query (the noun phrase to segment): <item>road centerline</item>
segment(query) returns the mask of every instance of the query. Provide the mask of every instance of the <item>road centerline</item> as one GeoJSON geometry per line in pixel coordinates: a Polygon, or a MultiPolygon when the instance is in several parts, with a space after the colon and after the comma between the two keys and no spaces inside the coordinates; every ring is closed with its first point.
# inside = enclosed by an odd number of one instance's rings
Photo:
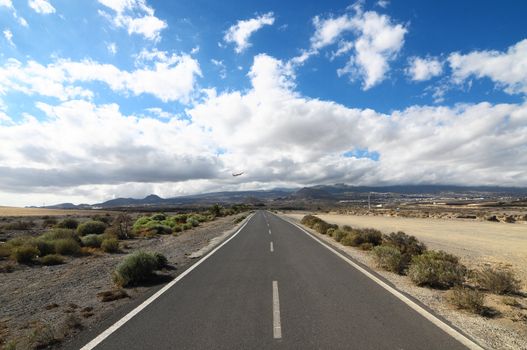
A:
{"type": "Polygon", "coordinates": [[[278,284],[277,280],[272,282],[273,300],[273,338],[276,339],[281,339],[282,337],[281,323],[280,316],[280,306],[279,299],[278,284]]]}
{"type": "Polygon", "coordinates": [[[274,252],[273,242],[271,240],[270,245],[270,252],[274,252]]]}

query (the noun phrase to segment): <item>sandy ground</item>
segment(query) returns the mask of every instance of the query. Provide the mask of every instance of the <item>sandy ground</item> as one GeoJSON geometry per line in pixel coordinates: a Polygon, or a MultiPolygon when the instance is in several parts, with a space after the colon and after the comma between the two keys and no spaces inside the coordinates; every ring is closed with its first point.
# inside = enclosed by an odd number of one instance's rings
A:
{"type": "Polygon", "coordinates": [[[53,216],[82,215],[88,215],[105,214],[107,211],[93,210],[72,210],[52,209],[30,208],[8,207],[0,206],[0,217],[6,217],[15,216],[19,217],[38,216],[46,216],[44,215],[53,216]]]}
{"type": "MultiPolygon", "coordinates": [[[[527,224],[519,223],[514,224],[476,221],[457,219],[448,220],[442,219],[427,219],[377,216],[361,216],[330,214],[316,215],[329,223],[364,228],[375,228],[385,233],[402,231],[415,236],[420,240],[426,243],[429,248],[436,249],[441,249],[459,256],[466,265],[472,267],[477,267],[487,263],[510,265],[517,273],[524,283],[527,283],[527,224]]],[[[291,213],[287,215],[298,220],[302,218],[304,214],[291,213]]]]}
{"type": "MultiPolygon", "coordinates": [[[[487,294],[485,298],[485,305],[496,311],[498,315],[493,318],[488,318],[455,309],[446,301],[446,291],[418,287],[412,284],[408,277],[385,271],[377,267],[371,253],[337,243],[330,237],[318,233],[311,229],[303,227],[325,242],[336,247],[363,264],[374,270],[390,282],[400,291],[415,298],[476,341],[486,349],[518,349],[527,350],[527,297],[516,296],[519,305],[512,307],[503,304],[504,296],[487,294]]],[[[297,223],[304,214],[286,214],[286,217],[292,218],[297,223]]],[[[368,227],[372,227],[369,220],[380,219],[377,217],[358,217],[363,218],[368,227]]],[[[339,215],[320,215],[325,220],[339,215]]],[[[345,220],[348,225],[351,217],[342,217],[341,220],[345,220]]],[[[357,227],[360,220],[354,222],[357,227]]],[[[412,221],[416,219],[406,219],[412,221]]]]}
{"type": "Polygon", "coordinates": [[[87,328],[112,314],[116,309],[144,294],[151,287],[145,286],[124,289],[128,297],[104,303],[98,295],[101,292],[117,290],[112,281],[112,272],[128,253],[139,250],[163,253],[167,257],[171,268],[160,273],[160,283],[166,282],[179,273],[194,261],[190,254],[206,247],[219,236],[237,226],[233,220],[244,214],[220,218],[203,224],[196,228],[184,232],[177,236],[165,235],[149,239],[141,238],[121,241],[122,252],[118,254],[108,254],[99,252],[87,257],[68,258],[67,264],[54,266],[30,266],[18,265],[13,273],[0,273],[0,349],[2,349],[2,340],[18,339],[19,344],[18,348],[27,348],[25,344],[36,330],[40,329],[39,337],[44,333],[42,329],[50,329],[55,337],[63,341],[71,337],[81,329],[87,328]]]}

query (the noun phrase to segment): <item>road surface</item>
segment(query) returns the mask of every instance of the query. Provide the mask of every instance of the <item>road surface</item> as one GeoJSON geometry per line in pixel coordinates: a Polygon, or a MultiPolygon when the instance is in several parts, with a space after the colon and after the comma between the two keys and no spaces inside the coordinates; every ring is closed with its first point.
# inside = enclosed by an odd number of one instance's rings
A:
{"type": "Polygon", "coordinates": [[[268,212],[258,210],[238,234],[165,292],[107,337],[102,336],[86,348],[105,349],[368,349],[466,349],[463,345],[385,289],[290,223],[268,212]]]}

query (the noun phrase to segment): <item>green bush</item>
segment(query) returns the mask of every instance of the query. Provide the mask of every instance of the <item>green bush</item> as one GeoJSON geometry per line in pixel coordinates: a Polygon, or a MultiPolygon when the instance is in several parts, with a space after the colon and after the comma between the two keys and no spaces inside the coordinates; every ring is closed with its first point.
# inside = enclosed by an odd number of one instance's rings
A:
{"type": "Polygon", "coordinates": [[[73,239],[79,242],[80,240],[79,238],[74,231],[70,229],[65,229],[55,228],[40,236],[39,238],[46,241],[51,241],[59,239],[73,239]]]}
{"type": "Polygon", "coordinates": [[[103,240],[102,239],[101,248],[102,250],[108,253],[115,253],[119,251],[119,243],[117,239],[113,238],[107,238],[103,240]]]}
{"type": "Polygon", "coordinates": [[[156,259],[157,263],[157,269],[161,269],[167,266],[168,266],[168,259],[162,254],[157,252],[153,254],[156,259]]]}
{"type": "Polygon", "coordinates": [[[139,251],[127,256],[120,264],[119,264],[114,272],[113,277],[114,281],[118,286],[125,287],[136,285],[149,281],[154,275],[154,271],[158,269],[158,260],[154,254],[140,251],[139,251]]]}
{"type": "Polygon", "coordinates": [[[101,244],[103,240],[103,235],[95,234],[89,234],[81,238],[82,245],[86,247],[97,248],[101,247],[101,244]]]}
{"type": "Polygon", "coordinates": [[[77,234],[80,236],[84,236],[92,234],[96,235],[103,234],[106,229],[106,224],[100,221],[86,221],[78,226],[77,230],[77,234]]]}
{"type": "Polygon", "coordinates": [[[408,275],[413,282],[419,286],[426,286],[443,289],[462,284],[466,274],[466,268],[460,263],[458,258],[442,251],[427,251],[420,255],[414,256],[408,270],[408,275]]]}
{"type": "Polygon", "coordinates": [[[347,225],[343,225],[342,230],[349,232],[351,232],[353,229],[351,226],[347,225]]]}
{"type": "Polygon", "coordinates": [[[55,253],[62,255],[75,255],[79,254],[80,250],[80,246],[78,242],[75,240],[71,238],[67,238],[63,239],[58,239],[53,241],[53,242],[55,249],[55,253]]]}
{"type": "Polygon", "coordinates": [[[335,230],[334,230],[332,235],[335,241],[339,242],[345,237],[349,234],[343,230],[337,229],[335,230]]]}
{"type": "Polygon", "coordinates": [[[191,224],[194,228],[195,227],[199,226],[199,221],[196,219],[192,217],[190,217],[187,219],[187,223],[191,224]]]}
{"type": "Polygon", "coordinates": [[[40,253],[39,256],[44,256],[55,253],[55,247],[53,241],[50,241],[39,238],[36,239],[32,241],[40,253]]]}
{"type": "Polygon", "coordinates": [[[409,265],[413,256],[419,255],[426,251],[426,247],[425,244],[416,239],[414,236],[407,235],[406,233],[400,231],[396,233],[392,233],[383,236],[383,245],[391,246],[396,248],[400,251],[402,260],[401,261],[401,267],[404,269],[409,265]]]}
{"type": "Polygon", "coordinates": [[[174,226],[172,230],[174,234],[175,233],[178,233],[183,231],[183,229],[181,225],[177,225],[175,226],[174,226]]]}
{"type": "Polygon", "coordinates": [[[64,259],[61,255],[55,254],[51,254],[40,258],[40,263],[47,266],[63,264],[64,263],[64,259]]]}
{"type": "Polygon", "coordinates": [[[162,213],[158,213],[153,215],[149,218],[152,220],[157,221],[161,221],[166,220],[166,215],[162,213]]]}
{"type": "Polygon", "coordinates": [[[484,309],[484,294],[477,290],[466,288],[461,286],[457,286],[448,292],[447,296],[447,300],[453,305],[459,309],[463,309],[478,314],[482,314],[484,309]]]}
{"type": "Polygon", "coordinates": [[[11,254],[12,252],[12,258],[17,262],[23,264],[29,264],[33,262],[34,260],[40,253],[36,247],[29,245],[25,245],[21,246],[18,246],[12,249],[11,254]]]}
{"type": "Polygon", "coordinates": [[[3,229],[8,230],[30,230],[31,228],[35,226],[35,223],[31,221],[27,221],[19,220],[18,221],[7,223],[2,226],[3,229]]]}
{"type": "Polygon", "coordinates": [[[403,260],[403,256],[399,249],[395,247],[391,246],[380,245],[373,248],[374,257],[378,265],[382,268],[388,271],[394,272],[400,274],[403,272],[404,267],[403,260]]]}
{"type": "Polygon", "coordinates": [[[182,229],[185,230],[189,230],[193,228],[192,224],[188,223],[186,223],[182,225],[182,229]]]}
{"type": "Polygon", "coordinates": [[[380,231],[373,229],[353,229],[350,231],[342,231],[347,234],[339,241],[344,245],[357,247],[367,243],[372,246],[376,246],[380,244],[382,240],[382,235],[380,231]]]}
{"type": "Polygon", "coordinates": [[[519,293],[521,286],[521,281],[517,279],[513,271],[509,270],[510,269],[486,267],[480,271],[476,272],[476,280],[479,286],[480,287],[493,293],[500,294],[514,294],[519,293]]]}
{"type": "Polygon", "coordinates": [[[77,220],[75,219],[70,218],[66,218],[66,219],[61,220],[57,225],[58,228],[73,229],[73,230],[77,228],[79,224],[77,220]]]}
{"type": "Polygon", "coordinates": [[[329,228],[326,232],[327,235],[331,237],[333,237],[333,235],[336,229],[334,228],[329,228]]]}

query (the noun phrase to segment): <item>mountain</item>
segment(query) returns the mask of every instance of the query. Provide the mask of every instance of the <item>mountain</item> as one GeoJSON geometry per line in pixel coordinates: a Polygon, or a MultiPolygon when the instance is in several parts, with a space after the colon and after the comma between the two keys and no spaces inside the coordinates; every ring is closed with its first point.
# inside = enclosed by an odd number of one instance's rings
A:
{"type": "Polygon", "coordinates": [[[316,201],[334,201],[356,199],[367,197],[369,193],[384,193],[393,196],[421,197],[425,196],[474,197],[498,197],[503,196],[520,198],[527,195],[527,188],[501,187],[475,186],[427,185],[364,186],[352,186],[345,184],[336,184],[332,185],[320,185],[295,189],[282,188],[278,189],[254,191],[229,191],[208,193],[168,198],[162,198],[154,194],[149,195],[142,199],[128,198],[118,198],[91,205],[85,204],[75,205],[71,203],[65,203],[43,207],[55,209],[85,209],[100,208],[104,209],[130,207],[173,207],[191,205],[201,205],[246,203],[255,205],[271,201],[275,202],[316,201]]]}

